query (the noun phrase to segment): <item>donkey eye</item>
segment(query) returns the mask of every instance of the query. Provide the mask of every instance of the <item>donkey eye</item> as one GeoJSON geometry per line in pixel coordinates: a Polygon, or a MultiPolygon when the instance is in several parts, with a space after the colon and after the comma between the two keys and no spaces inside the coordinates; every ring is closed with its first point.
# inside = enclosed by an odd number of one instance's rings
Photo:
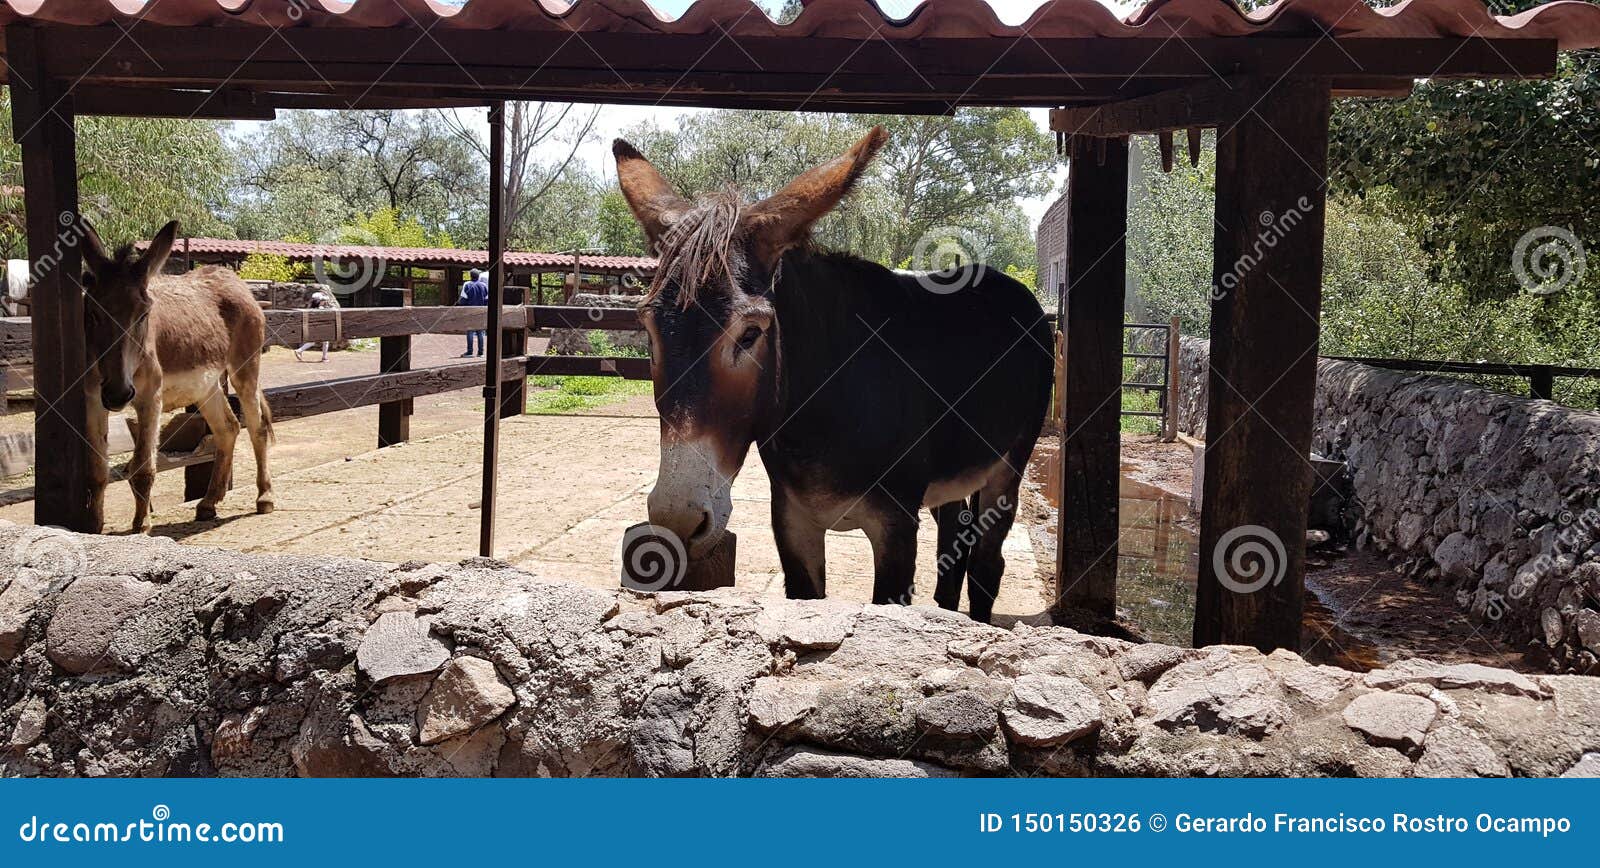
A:
{"type": "Polygon", "coordinates": [[[747,327],[737,340],[738,345],[744,349],[749,349],[758,340],[763,331],[757,326],[752,325],[747,327]]]}

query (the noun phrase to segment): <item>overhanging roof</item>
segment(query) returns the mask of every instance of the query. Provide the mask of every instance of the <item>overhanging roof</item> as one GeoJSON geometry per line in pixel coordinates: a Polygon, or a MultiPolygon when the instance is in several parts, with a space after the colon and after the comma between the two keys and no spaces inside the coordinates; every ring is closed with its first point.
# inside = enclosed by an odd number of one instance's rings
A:
{"type": "Polygon", "coordinates": [[[1390,93],[1417,77],[1533,77],[1554,71],[1556,50],[1600,46],[1600,6],[1578,0],[1561,0],[1509,17],[1492,16],[1478,0],[1414,0],[1376,10],[1357,0],[1287,0],[1248,15],[1226,0],[1154,0],[1122,19],[1095,0],[1052,0],[1019,25],[1004,24],[983,0],[929,0],[904,19],[892,19],[867,0],[812,0],[789,25],[777,25],[749,0],[699,0],[677,19],[667,19],[639,0],[469,0],[462,8],[417,0],[150,0],[13,0],[0,10],[0,23],[37,23],[36,49],[49,74],[72,82],[84,113],[142,113],[175,106],[202,115],[222,104],[238,115],[284,107],[386,106],[516,98],[647,104],[862,111],[947,112],[960,105],[1066,105],[1128,98],[1227,75],[1331,77],[1336,93],[1390,93]]]}

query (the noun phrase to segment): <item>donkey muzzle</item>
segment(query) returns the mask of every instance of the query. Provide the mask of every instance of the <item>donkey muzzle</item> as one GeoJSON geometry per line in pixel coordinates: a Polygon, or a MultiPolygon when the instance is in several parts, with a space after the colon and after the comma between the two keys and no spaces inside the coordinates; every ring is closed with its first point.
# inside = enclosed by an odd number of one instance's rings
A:
{"type": "Polygon", "coordinates": [[[698,559],[711,551],[721,539],[726,529],[732,507],[730,489],[732,479],[716,469],[715,455],[709,453],[700,442],[664,444],[657,482],[647,498],[650,523],[677,536],[691,559],[698,559]]]}
{"type": "Polygon", "coordinates": [[[116,412],[121,410],[131,403],[136,395],[136,391],[132,385],[119,385],[107,384],[101,387],[101,403],[106,410],[116,412]]]}

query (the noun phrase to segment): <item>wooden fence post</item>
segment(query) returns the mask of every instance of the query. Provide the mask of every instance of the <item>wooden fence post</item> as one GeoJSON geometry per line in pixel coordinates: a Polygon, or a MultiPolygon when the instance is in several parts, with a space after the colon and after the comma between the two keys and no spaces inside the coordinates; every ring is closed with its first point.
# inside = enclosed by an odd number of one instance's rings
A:
{"type": "Polygon", "coordinates": [[[483,397],[485,402],[480,509],[479,556],[493,557],[494,551],[501,383],[501,340],[500,327],[504,295],[504,254],[505,246],[504,199],[505,159],[504,136],[504,103],[496,102],[489,107],[488,118],[490,152],[488,220],[488,280],[490,293],[486,337],[487,342],[483,397]]]}
{"type": "Polygon", "coordinates": [[[84,300],[80,285],[82,224],[78,208],[78,181],[73,100],[63,82],[47,76],[37,37],[38,28],[27,23],[6,26],[13,134],[21,146],[27,247],[34,280],[31,296],[31,338],[34,357],[35,439],[40,456],[36,464],[34,519],[37,525],[54,525],[81,532],[99,532],[91,506],[91,467],[106,458],[95,453],[88,440],[87,396],[84,381],[89,366],[84,329],[84,300]]]}
{"type": "Polygon", "coordinates": [[[1167,333],[1166,390],[1162,433],[1161,438],[1163,442],[1174,442],[1177,436],[1178,424],[1178,406],[1181,374],[1180,369],[1181,352],[1180,333],[1180,318],[1172,315],[1167,333]]]}
{"type": "MultiPolygon", "coordinates": [[[[378,435],[378,448],[383,448],[408,441],[410,418],[413,412],[413,399],[407,398],[379,404],[378,435]]],[[[379,338],[379,372],[384,374],[410,371],[411,336],[405,335],[379,338]]],[[[390,288],[380,289],[380,299],[384,307],[408,307],[410,292],[406,290],[390,288]]]]}
{"type": "Polygon", "coordinates": [[[1305,540],[1313,472],[1309,459],[1318,355],[1330,86],[1324,78],[1249,81],[1243,94],[1244,115],[1225,123],[1218,137],[1210,368],[1194,645],[1241,644],[1269,650],[1299,648],[1303,617],[1305,540]]]}
{"type": "Polygon", "coordinates": [[[1057,534],[1057,596],[1061,604],[1106,617],[1114,616],[1118,565],[1121,389],[1124,338],[1125,254],[1129,146],[1127,138],[1101,139],[1075,135],[1072,139],[1067,231],[1067,286],[1064,294],[1065,378],[1061,449],[1062,484],[1057,534]]]}
{"type": "Polygon", "coordinates": [[[1548,365],[1538,365],[1533,367],[1529,375],[1530,397],[1537,399],[1553,400],[1553,390],[1554,380],[1552,368],[1548,365]]]}
{"type": "MultiPolygon", "coordinates": [[[[527,376],[525,371],[521,377],[501,383],[501,395],[500,414],[502,418],[517,415],[523,415],[526,411],[526,394],[527,376]]],[[[502,358],[515,358],[525,354],[527,330],[525,322],[522,327],[501,329],[502,358]]],[[[522,287],[506,287],[504,291],[505,303],[509,305],[520,305],[524,304],[526,290],[522,287]]]]}

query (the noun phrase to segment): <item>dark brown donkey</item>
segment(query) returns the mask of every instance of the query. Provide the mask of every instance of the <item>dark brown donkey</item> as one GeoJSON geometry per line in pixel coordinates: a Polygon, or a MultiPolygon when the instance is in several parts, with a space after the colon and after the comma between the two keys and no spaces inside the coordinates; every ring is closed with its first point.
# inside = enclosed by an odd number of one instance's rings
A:
{"type": "Polygon", "coordinates": [[[1046,412],[1053,374],[1050,329],[1032,292],[1002,274],[977,265],[929,277],[898,273],[848,254],[820,252],[810,242],[810,227],[840,202],[887,138],[878,127],[842,156],[804,174],[769,199],[749,205],[733,192],[687,201],[629,143],[614,143],[620,187],[662,261],[640,314],[650,336],[655,399],[661,418],[661,458],[657,483],[649,497],[650,522],[682,539],[693,558],[719,543],[731,513],[730,486],[753,442],[771,479],[773,525],[789,597],[822,597],[826,593],[824,531],[863,528],[875,553],[874,603],[909,603],[913,588],[920,507],[932,508],[939,525],[938,604],[955,610],[969,568],[968,601],[972,618],[988,621],[1004,567],[1000,546],[1014,519],[1020,481],[1046,412]]]}
{"type": "Polygon", "coordinates": [[[136,415],[134,454],[128,469],[135,502],[134,533],[150,529],[150,493],[155,475],[155,450],[162,412],[197,404],[212,433],[216,456],[207,492],[196,509],[196,520],[211,520],[230,485],[234,445],[240,426],[226,396],[229,382],[235,387],[254,450],[257,468],[257,512],[266,513],[275,508],[267,453],[272,434],[270,410],[259,386],[260,351],[265,339],[265,319],[247,286],[229,269],[209,266],[178,276],[160,274],[179,229],[176,220],[162,228],[142,257],[126,246],[109,255],[94,229],[85,220],[85,321],[90,368],[86,381],[91,442],[99,458],[92,471],[94,525],[103,524],[103,496],[108,477],[106,446],[108,415],[132,404],[136,415]]]}

